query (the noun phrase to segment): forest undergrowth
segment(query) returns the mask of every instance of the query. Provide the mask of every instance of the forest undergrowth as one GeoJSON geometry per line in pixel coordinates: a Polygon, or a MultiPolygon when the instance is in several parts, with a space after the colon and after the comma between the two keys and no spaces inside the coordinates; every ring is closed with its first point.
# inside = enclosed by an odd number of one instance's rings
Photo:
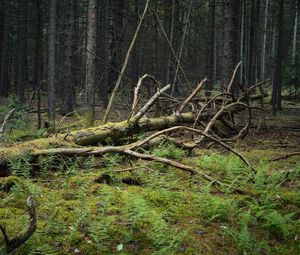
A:
{"type": "MultiPolygon", "coordinates": [[[[5,226],[9,236],[14,237],[24,230],[29,222],[26,202],[27,196],[33,196],[37,205],[37,230],[27,242],[16,250],[14,254],[159,254],[203,254],[207,255],[244,254],[284,254],[296,255],[300,253],[300,155],[277,161],[271,160],[286,154],[292,145],[299,147],[299,136],[283,131],[271,131],[264,135],[253,132],[246,139],[235,144],[236,148],[243,152],[256,170],[254,176],[236,156],[224,152],[219,148],[197,149],[190,153],[165,142],[150,151],[154,155],[172,159],[194,167],[229,185],[217,190],[212,183],[204,182],[201,178],[155,162],[147,162],[113,154],[106,154],[102,159],[91,156],[87,158],[79,157],[66,158],[59,156],[40,157],[34,166],[27,155],[15,158],[9,163],[14,175],[0,179],[0,224],[5,226]],[[240,187],[247,190],[247,194],[238,194],[230,187],[240,187]]],[[[287,117],[282,112],[281,121],[299,123],[295,116],[287,117]]],[[[15,142],[22,139],[18,132],[12,132],[9,138],[15,142]]],[[[0,247],[5,244],[0,236],[0,247]]],[[[13,123],[22,127],[22,123],[13,123]]]]}

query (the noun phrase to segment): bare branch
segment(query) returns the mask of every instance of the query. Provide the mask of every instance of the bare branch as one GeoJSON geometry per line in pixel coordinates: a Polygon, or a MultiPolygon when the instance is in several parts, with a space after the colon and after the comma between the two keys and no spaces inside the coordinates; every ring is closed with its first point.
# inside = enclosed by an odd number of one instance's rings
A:
{"type": "Polygon", "coordinates": [[[13,109],[8,113],[4,119],[4,120],[0,129],[0,143],[2,143],[4,139],[4,134],[5,128],[9,120],[12,116],[15,111],[15,108],[13,109]]]}
{"type": "Polygon", "coordinates": [[[180,107],[176,112],[177,115],[180,115],[189,102],[193,99],[202,88],[206,82],[207,80],[207,78],[205,78],[205,79],[201,81],[195,90],[191,93],[189,97],[187,97],[183,104],[180,107]]]}
{"type": "Polygon", "coordinates": [[[146,113],[153,105],[156,101],[160,95],[167,91],[171,86],[172,85],[168,84],[160,90],[157,91],[152,97],[138,113],[128,121],[131,123],[137,123],[146,113]]]}
{"type": "Polygon", "coordinates": [[[152,76],[148,74],[145,74],[143,77],[139,78],[139,80],[136,87],[135,86],[134,94],[134,98],[133,100],[131,116],[136,114],[136,110],[138,102],[139,91],[142,85],[143,81],[147,78],[149,78],[154,81],[154,83],[158,84],[158,81],[152,76]]]}
{"type": "Polygon", "coordinates": [[[29,221],[29,226],[25,233],[10,240],[8,236],[4,227],[0,225],[0,229],[4,237],[6,245],[4,248],[0,249],[0,254],[10,254],[28,240],[34,233],[36,229],[36,222],[37,220],[35,208],[36,206],[34,201],[32,197],[28,197],[27,201],[27,205],[29,213],[30,218],[29,221]]]}
{"type": "Polygon", "coordinates": [[[231,91],[232,86],[235,78],[236,76],[237,71],[240,66],[242,62],[240,61],[235,68],[235,69],[232,76],[231,80],[227,88],[227,93],[230,93],[231,91]]]}
{"type": "Polygon", "coordinates": [[[150,0],[147,0],[144,10],[139,23],[136,30],[133,38],[130,45],[126,55],[124,63],[122,69],[115,86],[110,99],[104,116],[103,121],[104,124],[107,123],[108,118],[112,107],[112,105],[119,89],[121,83],[122,77],[126,70],[128,65],[132,50],[133,50],[139,31],[145,18],[146,14],[148,10],[150,0]]]}

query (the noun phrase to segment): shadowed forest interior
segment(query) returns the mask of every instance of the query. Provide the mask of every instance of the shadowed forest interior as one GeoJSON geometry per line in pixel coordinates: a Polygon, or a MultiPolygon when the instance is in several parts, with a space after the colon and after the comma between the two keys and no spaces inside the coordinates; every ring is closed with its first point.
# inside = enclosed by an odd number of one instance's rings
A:
{"type": "Polygon", "coordinates": [[[194,254],[198,255],[253,254],[300,255],[300,41],[299,0],[19,0],[0,0],[0,254],[194,254]]]}

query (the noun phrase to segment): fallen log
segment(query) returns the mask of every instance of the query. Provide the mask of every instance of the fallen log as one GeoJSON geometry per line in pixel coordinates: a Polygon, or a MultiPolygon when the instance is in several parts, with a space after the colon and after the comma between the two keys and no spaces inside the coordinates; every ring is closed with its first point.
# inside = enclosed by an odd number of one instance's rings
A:
{"type": "MultiPolygon", "coordinates": [[[[188,144],[181,143],[188,149],[192,149],[200,144],[204,138],[217,143],[236,155],[248,166],[249,170],[255,173],[255,171],[245,157],[240,153],[224,142],[225,140],[214,129],[217,122],[224,126],[220,120],[229,116],[234,116],[234,114],[242,111],[246,111],[245,117],[248,119],[246,126],[239,131],[235,139],[247,133],[251,120],[251,108],[248,101],[244,103],[236,99],[228,92],[219,95],[212,99],[197,112],[197,108],[190,102],[202,88],[205,81],[204,79],[198,86],[182,104],[173,115],[150,118],[145,117],[146,114],[162,94],[170,88],[170,85],[160,88],[158,87],[156,92],[144,106],[140,110],[136,112],[138,97],[138,93],[142,80],[136,90],[132,111],[128,120],[112,123],[107,123],[103,125],[71,132],[64,134],[57,134],[54,136],[5,147],[0,148],[0,176],[2,171],[9,171],[9,164],[14,158],[18,157],[22,160],[23,155],[29,156],[31,162],[36,162],[38,157],[43,156],[53,156],[58,155],[67,157],[80,156],[102,156],[107,153],[113,153],[124,154],[128,156],[148,161],[154,161],[180,169],[193,175],[198,175],[207,181],[212,182],[214,186],[229,186],[220,181],[216,180],[199,169],[184,165],[178,162],[144,153],[140,153],[137,149],[143,147],[162,135],[168,137],[172,132],[183,131],[196,134],[201,137],[193,139],[192,143],[188,144]],[[141,134],[151,131],[160,131],[141,141],[138,141],[130,144],[122,143],[119,145],[123,138],[131,139],[134,135],[141,134]],[[193,112],[182,113],[183,109],[189,105],[192,106],[193,112]],[[202,131],[195,128],[199,124],[205,128],[202,131]],[[222,99],[221,105],[215,102],[216,99],[222,99]],[[187,127],[193,124],[193,128],[187,127]]],[[[231,127],[236,127],[234,119],[232,117],[225,122],[231,127]]],[[[233,189],[240,193],[244,192],[236,187],[233,189]]]]}
{"type": "MultiPolygon", "coordinates": [[[[28,141],[23,143],[0,147],[0,173],[7,170],[7,166],[10,160],[14,158],[27,153],[29,154],[36,155],[47,150],[51,156],[51,149],[68,148],[66,152],[60,152],[64,155],[71,154],[73,149],[85,151],[90,149],[82,147],[83,146],[102,145],[118,141],[121,138],[128,137],[150,131],[161,130],[183,124],[193,123],[196,115],[190,112],[188,113],[184,113],[180,115],[174,115],[165,117],[153,118],[144,118],[135,123],[124,121],[113,123],[109,123],[96,127],[84,129],[64,134],[59,134],[55,136],[28,141]]],[[[206,118],[209,116],[204,114],[202,118],[206,118]]]]}

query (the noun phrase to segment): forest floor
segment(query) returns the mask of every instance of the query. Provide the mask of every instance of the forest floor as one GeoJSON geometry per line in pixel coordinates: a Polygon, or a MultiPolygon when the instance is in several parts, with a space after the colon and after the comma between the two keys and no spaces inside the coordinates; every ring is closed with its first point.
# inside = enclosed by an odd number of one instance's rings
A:
{"type": "MultiPolygon", "coordinates": [[[[155,155],[172,159],[194,167],[230,185],[228,188],[217,191],[212,184],[182,171],[153,162],[144,162],[113,154],[100,158],[91,157],[87,158],[68,159],[61,157],[41,157],[38,162],[39,173],[33,176],[29,174],[33,166],[24,159],[10,162],[15,176],[0,179],[0,224],[6,227],[9,236],[13,237],[25,229],[28,221],[28,215],[25,202],[28,196],[33,196],[37,204],[38,219],[36,233],[14,254],[167,254],[222,255],[235,254],[300,255],[300,155],[273,161],[277,157],[300,150],[300,102],[284,101],[284,110],[275,116],[266,111],[267,127],[258,130],[254,127],[246,138],[235,143],[234,147],[243,153],[258,172],[254,175],[234,156],[218,148],[198,149],[191,154],[170,144],[164,144],[150,151],[155,155]],[[230,187],[235,185],[247,190],[248,194],[236,194],[230,187]],[[14,184],[11,188],[9,182],[14,184]]],[[[11,135],[11,139],[26,139],[15,130],[11,135]]],[[[5,243],[0,236],[0,247],[5,243]]]]}

